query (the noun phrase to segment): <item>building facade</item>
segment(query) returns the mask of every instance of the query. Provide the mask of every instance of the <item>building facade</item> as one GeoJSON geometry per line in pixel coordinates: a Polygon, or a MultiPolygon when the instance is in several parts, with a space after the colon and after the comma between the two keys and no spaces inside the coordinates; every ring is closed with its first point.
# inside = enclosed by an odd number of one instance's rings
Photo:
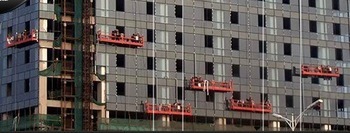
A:
{"type": "MultiPolygon", "coordinates": [[[[313,108],[305,112],[301,120],[302,130],[350,130],[349,111],[350,104],[348,82],[349,56],[349,0],[302,0],[300,4],[298,0],[127,0],[95,0],[93,4],[94,10],[94,33],[109,34],[116,29],[127,36],[138,33],[142,36],[145,42],[141,47],[122,46],[104,42],[96,35],[95,56],[94,61],[96,73],[104,75],[105,79],[94,78],[93,93],[97,103],[92,103],[94,126],[97,130],[193,130],[197,131],[254,130],[290,130],[284,120],[273,117],[272,112],[291,118],[292,114],[298,115],[310,104],[319,99],[324,100],[319,109],[313,108]],[[191,106],[191,115],[171,115],[146,113],[144,102],[155,104],[171,104],[178,102],[191,106]],[[268,101],[272,106],[271,112],[265,113],[230,109],[228,99],[244,100],[251,98],[257,103],[268,101]],[[190,86],[191,77],[200,77],[206,80],[218,82],[233,81],[232,91],[194,90],[190,86]],[[300,76],[301,65],[338,67],[340,75],[331,78],[316,76],[300,76]]],[[[62,53],[55,57],[53,42],[57,38],[56,31],[61,28],[55,25],[58,17],[55,13],[55,2],[50,0],[31,0],[13,11],[0,15],[0,28],[2,48],[1,53],[2,57],[1,100],[0,100],[2,120],[7,120],[13,117],[33,114],[44,115],[62,115],[62,106],[68,107],[67,112],[73,113],[73,103],[61,101],[54,96],[59,87],[64,76],[44,76],[39,72],[48,68],[53,60],[60,57],[65,58],[62,53]],[[25,30],[38,29],[38,42],[22,47],[6,47],[6,37],[9,33],[13,35],[25,30]]],[[[74,15],[63,9],[62,21],[68,23],[74,21],[74,15]]],[[[66,39],[58,49],[73,51],[73,43],[66,39]]],[[[68,25],[64,34],[68,34],[76,27],[68,25]]],[[[62,0],[73,5],[74,1],[62,0]]],[[[157,106],[151,110],[157,110],[157,106]]]]}

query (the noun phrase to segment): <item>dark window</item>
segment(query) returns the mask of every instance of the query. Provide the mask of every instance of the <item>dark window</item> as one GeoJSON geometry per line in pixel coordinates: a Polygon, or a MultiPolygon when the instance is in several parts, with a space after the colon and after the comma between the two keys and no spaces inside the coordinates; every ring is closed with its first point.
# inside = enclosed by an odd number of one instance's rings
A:
{"type": "Polygon", "coordinates": [[[205,47],[213,48],[211,47],[213,47],[213,36],[209,35],[205,35],[205,47]]]}
{"type": "Polygon", "coordinates": [[[147,8],[146,6],[147,10],[147,14],[149,15],[153,15],[154,13],[154,6],[153,2],[147,2],[147,8]]]}
{"type": "Polygon", "coordinates": [[[259,41],[259,52],[262,53],[266,53],[267,49],[267,44],[265,40],[264,42],[264,46],[262,41],[259,41]]]}
{"type": "Polygon", "coordinates": [[[209,95],[206,95],[206,101],[209,102],[214,102],[215,96],[214,92],[210,91],[212,92],[209,92],[209,95]]]}
{"type": "Polygon", "coordinates": [[[317,22],[315,21],[310,20],[309,23],[309,28],[310,32],[312,32],[316,33],[317,31],[317,22]]]}
{"type": "Polygon", "coordinates": [[[10,27],[8,27],[7,30],[7,35],[12,35],[12,26],[10,27]]]}
{"type": "Polygon", "coordinates": [[[204,20],[207,21],[212,21],[212,9],[204,8],[204,20]]]}
{"type": "Polygon", "coordinates": [[[344,78],[343,74],[339,74],[341,75],[336,79],[337,85],[338,86],[344,86],[344,78]]]}
{"type": "Polygon", "coordinates": [[[178,89],[177,94],[177,99],[179,100],[183,100],[183,94],[184,96],[182,89],[183,91],[183,87],[177,87],[177,91],[178,89]]]}
{"type": "Polygon", "coordinates": [[[311,79],[311,83],[314,84],[319,84],[319,78],[313,77],[311,79]]]}
{"type": "Polygon", "coordinates": [[[335,49],[335,52],[336,60],[343,60],[343,54],[342,49],[335,49]]]}
{"type": "Polygon", "coordinates": [[[123,26],[116,26],[116,29],[118,29],[119,33],[125,33],[125,27],[123,26]]]}
{"type": "Polygon", "coordinates": [[[284,16],[283,21],[283,29],[287,29],[290,30],[291,28],[291,22],[290,18],[285,18],[284,16]]]}
{"type": "Polygon", "coordinates": [[[12,84],[11,83],[7,83],[6,96],[8,97],[12,95],[12,84]]]}
{"type": "Polygon", "coordinates": [[[339,0],[333,0],[332,2],[332,6],[333,10],[339,10],[339,0]]]}
{"type": "Polygon", "coordinates": [[[340,35],[341,33],[341,31],[340,24],[334,23],[333,24],[333,34],[336,35],[340,35]]]}
{"type": "Polygon", "coordinates": [[[13,64],[11,63],[13,63],[12,60],[12,55],[7,55],[7,68],[11,68],[13,64]]]}
{"type": "MultiPolygon", "coordinates": [[[[320,103],[318,104],[313,107],[314,110],[320,110],[320,103]]],[[[312,103],[318,100],[319,99],[321,98],[315,97],[312,98],[312,103]]],[[[319,111],[319,113],[320,113],[320,112],[319,111]]]]}
{"type": "Polygon", "coordinates": [[[30,6],[30,0],[26,0],[25,6],[28,7],[26,6],[30,6]]]}
{"type": "Polygon", "coordinates": [[[214,71],[213,64],[212,62],[205,62],[205,74],[213,75],[214,71]]]}
{"type": "Polygon", "coordinates": [[[30,31],[30,21],[26,21],[28,22],[25,22],[25,29],[26,31],[30,31]]]}
{"type": "Polygon", "coordinates": [[[147,90],[149,99],[150,98],[154,98],[152,97],[156,98],[157,96],[157,91],[156,86],[152,85],[148,85],[147,90]],[[154,88],[154,93],[153,91],[154,88]]]}
{"type": "Polygon", "coordinates": [[[53,0],[48,0],[48,4],[53,4],[53,0]]]}
{"type": "Polygon", "coordinates": [[[260,67],[260,79],[267,79],[268,75],[267,74],[267,67],[264,67],[264,70],[263,67],[260,67]]]}
{"type": "Polygon", "coordinates": [[[175,16],[178,18],[182,18],[182,13],[183,15],[182,10],[182,5],[175,5],[175,16]]]}
{"type": "Polygon", "coordinates": [[[25,79],[24,86],[25,87],[24,90],[25,92],[29,92],[30,88],[30,84],[29,79],[25,79]]]}
{"type": "Polygon", "coordinates": [[[154,30],[150,29],[147,29],[147,41],[150,42],[154,42],[154,37],[155,35],[154,30]]]}
{"type": "MultiPolygon", "coordinates": [[[[47,32],[54,32],[54,21],[51,19],[47,19],[47,32]]],[[[57,28],[56,30],[58,30],[57,28]]]]}
{"type": "Polygon", "coordinates": [[[285,71],[285,81],[290,81],[291,83],[292,79],[292,70],[290,69],[285,69],[284,73],[285,71]]]}
{"type": "Polygon", "coordinates": [[[118,82],[116,83],[117,87],[116,89],[117,95],[121,96],[125,96],[125,83],[121,82],[118,82]]]}
{"type": "Polygon", "coordinates": [[[292,95],[286,95],[285,100],[286,98],[286,107],[291,108],[295,107],[294,106],[294,102],[293,97],[292,95]]]}
{"type": "Polygon", "coordinates": [[[182,32],[176,32],[175,36],[175,40],[177,45],[182,45],[182,32]]]}
{"type": "Polygon", "coordinates": [[[230,20],[231,18],[231,23],[234,24],[239,24],[239,16],[238,12],[231,11],[231,16],[230,20]]]}
{"type": "Polygon", "coordinates": [[[338,108],[337,106],[338,111],[344,111],[344,100],[338,99],[338,108]]]}
{"type": "Polygon", "coordinates": [[[263,27],[264,26],[265,28],[266,24],[266,16],[262,17],[264,16],[259,14],[258,17],[258,25],[259,27],[263,27]]]}
{"type": "Polygon", "coordinates": [[[150,70],[155,70],[155,65],[156,61],[155,63],[155,58],[153,57],[147,57],[147,69],[150,70]]]}
{"type": "Polygon", "coordinates": [[[25,63],[29,63],[30,61],[30,52],[31,51],[27,50],[25,52],[25,63]]]}
{"type": "Polygon", "coordinates": [[[116,11],[119,11],[124,12],[125,10],[125,0],[116,0],[116,11]]]}
{"type": "Polygon", "coordinates": [[[318,47],[316,46],[310,46],[310,57],[313,58],[318,58],[318,47]]]}
{"type": "Polygon", "coordinates": [[[260,93],[260,102],[264,102],[268,100],[268,94],[264,93],[266,94],[260,93]]]}
{"type": "Polygon", "coordinates": [[[235,77],[240,77],[240,66],[239,65],[233,64],[232,67],[232,76],[235,77]]]}
{"type": "Polygon", "coordinates": [[[232,98],[236,100],[241,100],[241,94],[240,96],[241,93],[237,91],[234,91],[232,94],[232,98]]]}
{"type": "Polygon", "coordinates": [[[283,0],[282,3],[285,4],[290,4],[290,0],[283,0]]]}
{"type": "Polygon", "coordinates": [[[184,62],[180,59],[177,59],[176,62],[176,71],[178,72],[182,72],[183,71],[182,66],[182,62],[184,62]]]}
{"type": "Polygon", "coordinates": [[[309,7],[316,7],[316,0],[309,0],[309,7]]]}
{"type": "Polygon", "coordinates": [[[292,52],[290,51],[292,51],[291,46],[291,44],[289,43],[284,43],[284,55],[291,55],[292,52]]]}
{"type": "Polygon", "coordinates": [[[116,59],[116,66],[119,67],[125,67],[125,55],[121,54],[117,54],[116,59]]]}
{"type": "Polygon", "coordinates": [[[239,50],[239,38],[231,38],[231,50],[239,50]]]}

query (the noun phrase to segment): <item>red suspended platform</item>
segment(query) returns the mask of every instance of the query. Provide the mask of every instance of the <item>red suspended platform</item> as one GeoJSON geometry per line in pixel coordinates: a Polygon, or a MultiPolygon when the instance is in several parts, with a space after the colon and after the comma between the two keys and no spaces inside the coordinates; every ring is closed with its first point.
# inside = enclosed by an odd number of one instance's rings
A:
{"type": "Polygon", "coordinates": [[[233,90],[233,85],[232,81],[226,82],[215,82],[214,80],[208,81],[210,80],[204,80],[200,77],[192,77],[190,80],[190,88],[196,90],[203,90],[208,89],[210,91],[227,92],[232,92],[233,90]]]}
{"type": "Polygon", "coordinates": [[[112,45],[124,46],[127,47],[143,47],[144,45],[144,37],[137,34],[132,35],[134,36],[129,37],[125,37],[125,36],[122,32],[121,34],[113,32],[111,33],[113,34],[107,35],[101,34],[101,31],[98,31],[97,34],[98,41],[101,43],[108,43],[112,45]]]}
{"type": "Polygon", "coordinates": [[[248,99],[244,101],[243,100],[229,99],[229,103],[228,107],[230,110],[243,111],[249,112],[266,113],[271,113],[272,111],[272,106],[269,102],[261,103],[256,104],[252,99],[248,99]]]}
{"type": "Polygon", "coordinates": [[[8,36],[7,39],[6,46],[7,48],[11,47],[18,46],[22,45],[27,44],[38,42],[38,37],[37,32],[34,28],[31,32],[26,31],[22,32],[24,33],[16,34],[16,36],[8,36]]]}
{"type": "Polygon", "coordinates": [[[338,77],[340,76],[339,72],[339,68],[338,67],[322,66],[324,65],[316,66],[306,65],[302,65],[302,69],[301,72],[302,76],[309,77],[307,76],[314,77],[323,77],[327,78],[338,77]]]}
{"type": "Polygon", "coordinates": [[[150,103],[147,102],[147,100],[144,104],[144,109],[147,114],[154,114],[171,115],[181,115],[183,114],[185,116],[192,116],[192,108],[190,104],[189,104],[184,107],[179,103],[169,104],[163,104],[153,105],[150,103]],[[154,107],[154,112],[153,110],[154,107]],[[183,113],[182,111],[183,109],[183,113]]]}

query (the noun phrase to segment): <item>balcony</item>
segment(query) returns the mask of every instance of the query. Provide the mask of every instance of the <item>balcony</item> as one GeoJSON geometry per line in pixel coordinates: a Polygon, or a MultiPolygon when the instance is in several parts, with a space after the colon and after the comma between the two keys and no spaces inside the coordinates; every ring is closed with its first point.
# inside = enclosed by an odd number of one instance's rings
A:
{"type": "Polygon", "coordinates": [[[102,34],[101,31],[98,31],[97,34],[97,38],[99,43],[107,43],[113,45],[121,46],[126,47],[143,47],[144,45],[144,40],[143,36],[137,35],[139,34],[134,34],[130,37],[124,37],[126,36],[122,33],[111,32],[113,33],[109,35],[102,34]]]}
{"type": "Polygon", "coordinates": [[[167,104],[163,104],[153,105],[150,103],[147,102],[147,100],[144,104],[144,107],[145,113],[149,114],[153,114],[168,115],[181,115],[183,114],[185,116],[192,116],[192,108],[190,104],[186,105],[185,107],[180,104],[182,103],[167,104]],[[183,113],[182,111],[183,109],[183,113]]]}
{"type": "Polygon", "coordinates": [[[27,44],[30,44],[38,42],[38,33],[37,35],[38,31],[34,29],[31,32],[27,31],[25,31],[19,34],[15,33],[17,34],[14,36],[8,36],[7,39],[6,46],[7,48],[12,47],[19,46],[23,46],[27,44]]]}
{"type": "Polygon", "coordinates": [[[194,90],[206,90],[206,89],[210,91],[225,92],[232,92],[233,90],[233,85],[232,81],[226,82],[217,82],[213,80],[209,81],[210,80],[204,80],[200,77],[192,77],[190,80],[190,88],[194,90]]]}
{"type": "Polygon", "coordinates": [[[306,65],[302,65],[301,73],[303,77],[320,77],[327,78],[338,77],[340,76],[339,72],[339,68],[338,67],[322,66],[324,65],[314,66],[306,65]]]}
{"type": "Polygon", "coordinates": [[[264,103],[261,103],[255,104],[254,101],[250,98],[243,101],[244,100],[229,99],[228,102],[229,102],[228,107],[230,110],[241,111],[249,112],[262,113],[271,113],[272,111],[272,106],[268,101],[264,103]]]}

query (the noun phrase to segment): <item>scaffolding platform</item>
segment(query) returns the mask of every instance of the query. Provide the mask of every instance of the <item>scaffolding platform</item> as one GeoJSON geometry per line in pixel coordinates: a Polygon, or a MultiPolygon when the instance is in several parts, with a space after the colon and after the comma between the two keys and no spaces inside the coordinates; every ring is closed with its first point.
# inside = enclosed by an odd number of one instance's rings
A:
{"type": "Polygon", "coordinates": [[[184,107],[179,103],[169,104],[163,104],[153,105],[150,103],[148,103],[147,100],[144,104],[144,109],[145,113],[149,114],[153,114],[168,115],[181,115],[183,114],[185,116],[192,116],[192,108],[190,104],[189,104],[184,107]]]}
{"type": "Polygon", "coordinates": [[[204,80],[200,77],[192,77],[190,80],[190,88],[194,90],[203,90],[208,89],[209,91],[226,92],[231,92],[235,89],[233,89],[233,85],[232,81],[226,82],[217,82],[213,80],[209,81],[210,80],[204,80]]]}
{"type": "Polygon", "coordinates": [[[228,103],[229,101],[228,107],[230,110],[243,111],[249,112],[262,113],[272,113],[272,106],[271,104],[267,102],[263,103],[255,104],[253,100],[252,99],[248,100],[248,99],[245,101],[233,99],[229,99],[228,103]]]}
{"type": "Polygon", "coordinates": [[[7,39],[6,46],[7,48],[17,46],[21,46],[25,44],[29,44],[33,43],[38,42],[38,37],[37,32],[38,34],[37,30],[33,29],[31,32],[27,32],[25,31],[22,33],[18,34],[15,36],[8,36],[7,39]]]}
{"type": "Polygon", "coordinates": [[[134,35],[130,37],[126,37],[122,34],[118,35],[113,34],[113,33],[109,35],[103,34],[102,35],[101,31],[98,31],[97,34],[97,38],[100,43],[108,43],[112,45],[115,45],[127,47],[144,47],[144,40],[143,36],[135,35],[134,33],[134,35]]]}
{"type": "Polygon", "coordinates": [[[317,66],[306,65],[302,65],[301,72],[302,76],[305,77],[320,77],[327,78],[338,77],[340,76],[339,72],[339,68],[337,67],[325,66],[321,65],[317,66]]]}

